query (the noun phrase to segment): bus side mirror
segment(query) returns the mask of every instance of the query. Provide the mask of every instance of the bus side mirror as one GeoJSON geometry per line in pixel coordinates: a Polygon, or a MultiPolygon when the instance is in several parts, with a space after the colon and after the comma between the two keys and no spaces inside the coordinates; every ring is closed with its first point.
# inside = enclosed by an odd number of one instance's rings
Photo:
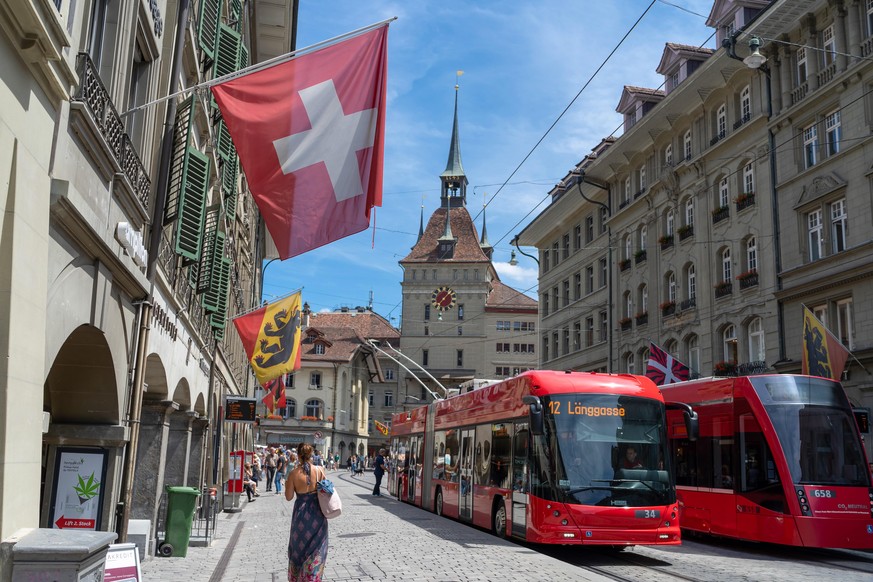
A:
{"type": "Polygon", "coordinates": [[[681,410],[683,413],[684,422],[686,427],[687,437],[689,441],[697,441],[699,434],[699,423],[698,416],[691,406],[685,403],[673,402],[668,402],[664,404],[668,410],[681,410]]]}
{"type": "Polygon", "coordinates": [[[543,410],[541,402],[538,397],[531,395],[525,395],[522,399],[522,403],[529,405],[529,421],[531,434],[536,435],[540,435],[544,434],[544,429],[543,410]]]}

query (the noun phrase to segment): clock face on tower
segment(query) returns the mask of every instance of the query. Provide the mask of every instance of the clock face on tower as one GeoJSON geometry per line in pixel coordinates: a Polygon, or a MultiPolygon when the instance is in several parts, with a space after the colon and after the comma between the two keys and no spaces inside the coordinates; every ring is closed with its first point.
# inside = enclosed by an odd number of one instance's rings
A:
{"type": "Polygon", "coordinates": [[[456,292],[449,287],[441,286],[433,291],[432,296],[432,305],[436,310],[443,311],[453,308],[456,303],[456,292]]]}

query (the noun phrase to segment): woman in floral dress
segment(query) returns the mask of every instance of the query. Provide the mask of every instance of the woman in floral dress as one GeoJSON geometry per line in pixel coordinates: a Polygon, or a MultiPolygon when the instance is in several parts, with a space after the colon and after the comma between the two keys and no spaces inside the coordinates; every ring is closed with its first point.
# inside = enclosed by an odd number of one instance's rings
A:
{"type": "Polygon", "coordinates": [[[318,502],[316,485],[318,481],[325,478],[324,469],[312,465],[313,447],[306,443],[301,443],[297,448],[299,465],[288,473],[285,486],[286,500],[291,501],[297,495],[293,513],[288,550],[289,563],[288,568],[288,582],[321,582],[324,570],[328,547],[328,525],[318,502]]]}

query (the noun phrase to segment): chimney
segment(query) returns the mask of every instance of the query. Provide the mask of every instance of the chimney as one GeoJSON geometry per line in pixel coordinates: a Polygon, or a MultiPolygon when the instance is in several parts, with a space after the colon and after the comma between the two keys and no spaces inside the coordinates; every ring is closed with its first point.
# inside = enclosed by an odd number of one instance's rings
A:
{"type": "Polygon", "coordinates": [[[303,306],[303,317],[302,328],[304,329],[310,327],[310,319],[311,309],[309,304],[306,301],[303,306]]]}

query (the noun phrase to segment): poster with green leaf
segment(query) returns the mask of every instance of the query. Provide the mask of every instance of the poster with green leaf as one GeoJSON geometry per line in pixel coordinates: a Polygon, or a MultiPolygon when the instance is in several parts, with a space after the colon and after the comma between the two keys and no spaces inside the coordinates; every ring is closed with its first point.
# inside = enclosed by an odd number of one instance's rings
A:
{"type": "Polygon", "coordinates": [[[52,528],[64,529],[96,530],[99,524],[104,487],[102,483],[106,456],[104,451],[80,449],[59,449],[55,480],[52,528]]]}

